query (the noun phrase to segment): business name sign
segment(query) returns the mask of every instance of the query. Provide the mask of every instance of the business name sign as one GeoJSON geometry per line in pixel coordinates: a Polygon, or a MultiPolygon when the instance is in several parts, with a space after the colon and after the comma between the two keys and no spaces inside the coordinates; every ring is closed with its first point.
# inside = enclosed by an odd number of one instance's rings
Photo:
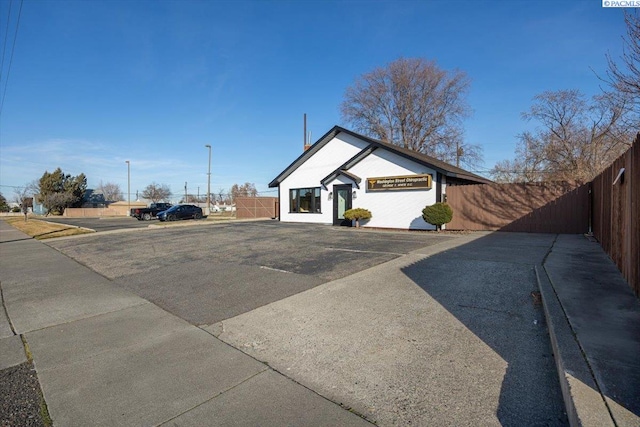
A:
{"type": "Polygon", "coordinates": [[[432,176],[429,174],[425,174],[421,175],[398,176],[386,177],[367,178],[367,191],[373,191],[400,190],[427,190],[432,188],[432,176]]]}

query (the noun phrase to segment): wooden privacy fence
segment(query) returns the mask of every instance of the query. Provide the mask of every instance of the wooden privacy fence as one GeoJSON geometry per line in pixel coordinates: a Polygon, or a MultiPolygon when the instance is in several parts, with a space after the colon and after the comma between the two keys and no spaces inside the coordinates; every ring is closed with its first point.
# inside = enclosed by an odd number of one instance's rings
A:
{"type": "Polygon", "coordinates": [[[519,183],[515,184],[486,184],[455,186],[449,186],[446,190],[447,202],[454,211],[453,221],[446,225],[447,229],[480,230],[494,230],[518,232],[547,233],[587,233],[589,226],[589,186],[572,183],[519,183]]]}
{"type": "Polygon", "coordinates": [[[593,234],[618,267],[623,275],[634,291],[636,295],[640,297],[640,134],[638,134],[630,149],[593,180],[592,184],[593,197],[592,222],[593,234]]]}
{"type": "MultiPolygon", "coordinates": [[[[97,217],[120,216],[127,216],[129,211],[128,206],[124,206],[111,206],[107,208],[66,208],[63,214],[64,217],[97,217]]],[[[141,207],[139,206],[133,206],[131,207],[141,207]]]]}
{"type": "Polygon", "coordinates": [[[236,217],[239,219],[264,218],[273,218],[277,217],[278,207],[278,199],[275,197],[239,197],[235,199],[236,205],[236,217]]]}

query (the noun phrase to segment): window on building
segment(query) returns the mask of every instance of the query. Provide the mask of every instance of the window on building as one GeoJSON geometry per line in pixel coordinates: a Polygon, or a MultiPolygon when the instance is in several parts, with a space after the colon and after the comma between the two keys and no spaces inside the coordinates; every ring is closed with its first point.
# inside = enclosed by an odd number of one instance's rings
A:
{"type": "Polygon", "coordinates": [[[320,198],[321,191],[320,187],[311,188],[290,189],[290,212],[301,213],[321,213],[321,196],[320,198]]]}

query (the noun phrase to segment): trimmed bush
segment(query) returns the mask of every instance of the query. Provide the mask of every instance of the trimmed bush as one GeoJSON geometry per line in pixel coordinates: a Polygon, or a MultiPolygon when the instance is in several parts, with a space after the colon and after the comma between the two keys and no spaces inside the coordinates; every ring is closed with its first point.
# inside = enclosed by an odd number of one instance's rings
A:
{"type": "Polygon", "coordinates": [[[356,227],[359,227],[359,221],[369,219],[373,216],[369,210],[361,208],[354,208],[348,210],[344,212],[344,217],[348,220],[356,220],[356,227]]]}
{"type": "Polygon", "coordinates": [[[441,230],[441,225],[448,223],[452,220],[453,216],[453,212],[451,208],[448,204],[438,202],[433,205],[425,207],[422,211],[422,216],[425,221],[430,224],[435,225],[437,230],[441,230]]]}

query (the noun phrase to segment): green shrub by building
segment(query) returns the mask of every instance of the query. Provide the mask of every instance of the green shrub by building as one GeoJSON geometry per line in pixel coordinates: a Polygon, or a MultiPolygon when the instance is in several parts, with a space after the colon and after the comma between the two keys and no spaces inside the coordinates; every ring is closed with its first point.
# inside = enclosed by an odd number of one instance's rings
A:
{"type": "Polygon", "coordinates": [[[448,204],[438,202],[433,205],[425,207],[422,211],[422,216],[425,221],[430,224],[435,225],[437,230],[441,230],[441,225],[448,223],[452,220],[453,216],[453,212],[451,208],[448,204]]]}
{"type": "Polygon", "coordinates": [[[369,219],[373,216],[369,210],[361,208],[354,208],[344,211],[344,218],[351,221],[356,220],[356,227],[359,227],[359,221],[369,219]]]}

